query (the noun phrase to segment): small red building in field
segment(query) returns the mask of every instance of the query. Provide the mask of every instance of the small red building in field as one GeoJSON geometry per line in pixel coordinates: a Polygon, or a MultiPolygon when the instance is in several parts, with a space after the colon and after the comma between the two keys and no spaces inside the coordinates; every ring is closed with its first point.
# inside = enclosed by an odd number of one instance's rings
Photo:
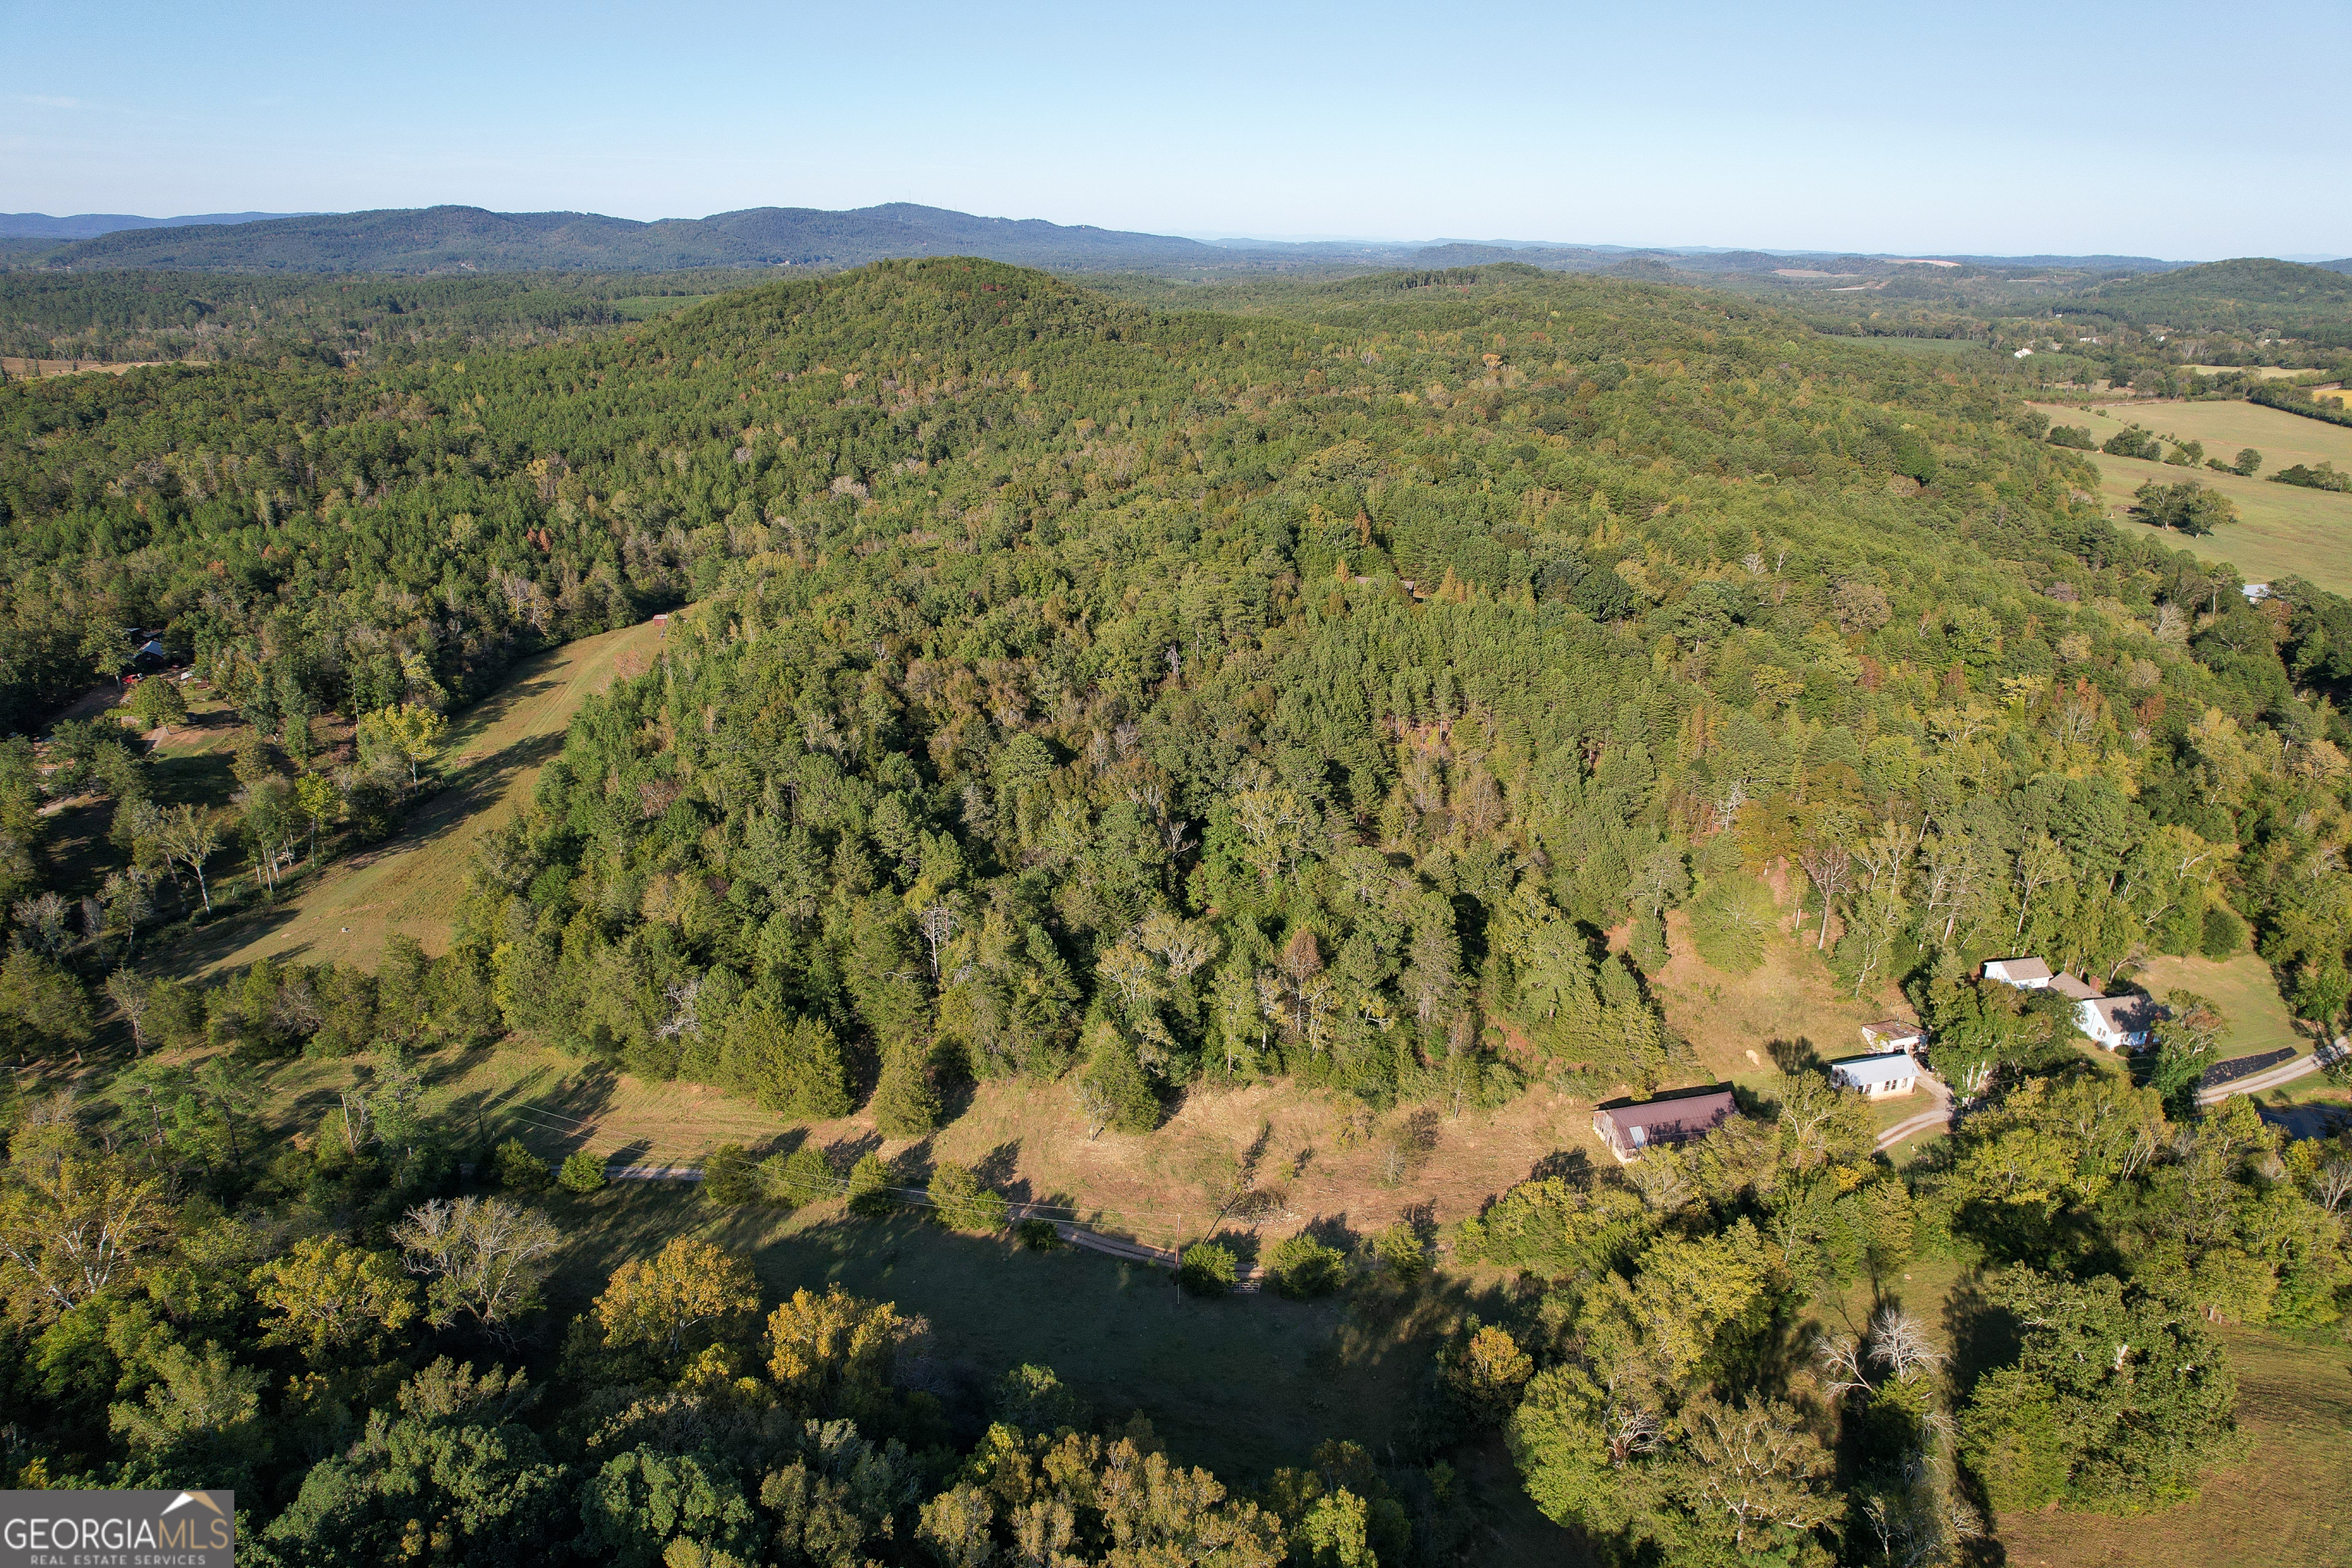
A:
{"type": "Polygon", "coordinates": [[[1595,1133],[1622,1163],[1632,1163],[1652,1145],[1682,1142],[1706,1135],[1738,1112],[1731,1086],[1725,1084],[1669,1090],[1646,1100],[1618,1100],[1597,1107],[1593,1125],[1595,1133]]]}

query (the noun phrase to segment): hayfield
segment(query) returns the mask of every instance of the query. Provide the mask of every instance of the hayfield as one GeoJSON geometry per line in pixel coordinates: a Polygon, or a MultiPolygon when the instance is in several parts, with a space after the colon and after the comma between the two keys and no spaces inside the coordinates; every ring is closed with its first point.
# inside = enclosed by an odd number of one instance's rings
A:
{"type": "MultiPolygon", "coordinates": [[[[524,662],[495,693],[455,718],[443,747],[443,786],[420,805],[395,837],[331,865],[285,900],[205,927],[171,956],[181,973],[218,972],[266,957],[374,965],[388,932],[414,935],[432,953],[445,950],[452,930],[450,919],[474,847],[483,832],[528,804],[541,765],[561,749],[564,730],[583,700],[628,668],[642,668],[657,645],[657,632],[649,623],[582,639],[524,662]]],[[[215,763],[224,778],[231,727],[216,723],[165,748],[215,763]]]]}
{"type": "Polygon", "coordinates": [[[2096,409],[2089,421],[2059,405],[2037,405],[2056,422],[2088,424],[2102,441],[2120,425],[2135,423],[2168,438],[2202,441],[2208,456],[2231,460],[2241,447],[2252,447],[2263,453],[2263,475],[2299,463],[2315,465],[2324,460],[2352,467],[2352,429],[2256,404],[2235,400],[2199,401],[2151,400],[2096,409]]]}
{"type": "MultiPolygon", "coordinates": [[[[2240,520],[2214,534],[2196,538],[2167,531],[2164,542],[2209,561],[2232,564],[2247,581],[2268,581],[2294,574],[2336,593],[2352,593],[2352,494],[2332,493],[2229,474],[2089,452],[2102,477],[2101,496],[2118,517],[2126,512],[2140,484],[2170,484],[2191,479],[2230,498],[2239,509],[2240,520]]],[[[2087,426],[2100,442],[2134,421],[2156,432],[2204,441],[2209,454],[2229,461],[2241,446],[2252,445],[2264,453],[2264,473],[2299,462],[2336,461],[2338,468],[2352,464],[2352,432],[2258,405],[2232,403],[2190,404],[2168,402],[2093,408],[2045,404],[2035,405],[2057,422],[2087,426]],[[2259,426],[2235,422],[2257,414],[2265,417],[2259,426]],[[2214,410],[2234,411],[2235,420],[2211,415],[2214,410]],[[2235,437],[2220,434],[2226,427],[2241,432],[2235,437]]]]}

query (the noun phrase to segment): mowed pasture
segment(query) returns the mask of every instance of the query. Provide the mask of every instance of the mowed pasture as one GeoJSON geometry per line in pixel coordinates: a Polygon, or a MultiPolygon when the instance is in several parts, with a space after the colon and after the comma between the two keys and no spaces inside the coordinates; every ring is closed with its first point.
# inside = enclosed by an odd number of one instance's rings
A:
{"type": "MultiPolygon", "coordinates": [[[[2247,581],[2263,582],[2294,574],[2336,593],[2352,593],[2352,494],[2328,492],[2225,473],[2093,452],[2086,454],[2100,470],[2102,499],[2119,515],[2132,508],[2134,491],[2149,481],[2166,485],[2191,479],[2228,497],[2239,508],[2239,521],[2209,536],[2166,533],[2166,542],[2209,561],[2232,564],[2247,581]]],[[[2352,430],[2246,403],[2148,402],[2105,406],[2036,404],[2054,423],[2087,427],[2101,443],[2133,422],[2163,436],[2203,441],[2208,456],[2231,461],[2241,447],[2252,446],[2264,455],[2263,472],[2326,460],[2352,470],[2352,430]]]]}
{"type": "Polygon", "coordinates": [[[541,766],[560,750],[568,722],[588,695],[605,689],[619,674],[646,668],[657,646],[658,628],[646,624],[584,638],[525,661],[495,693],[454,718],[441,752],[442,788],[418,804],[400,834],[333,864],[288,899],[205,927],[172,955],[184,973],[209,973],[241,967],[263,957],[350,963],[373,969],[392,931],[415,937],[430,953],[446,950],[470,858],[481,834],[529,803],[541,766]]]}
{"type": "Polygon", "coordinates": [[[2273,1564],[2352,1564],[2352,1515],[2343,1500],[2352,1493],[2352,1445],[2346,1436],[2352,1420],[2352,1361],[2342,1343],[2307,1342],[2260,1330],[2230,1328],[2220,1332],[2239,1384],[2238,1423],[2249,1444],[2244,1459],[2207,1472],[2196,1500],[2149,1514],[2126,1518],[2053,1510],[2000,1519],[1997,1531],[2011,1568],[2249,1568],[2273,1564]]]}
{"type": "Polygon", "coordinates": [[[2286,1049],[2306,1054],[2314,1046],[2311,1037],[2298,1030],[2268,965],[2253,953],[2242,953],[2221,962],[2193,955],[2154,958],[2136,977],[2136,983],[2159,1000],[2177,990],[2204,996],[2215,1004],[2225,1019],[2219,1047],[2221,1059],[2286,1049]]]}

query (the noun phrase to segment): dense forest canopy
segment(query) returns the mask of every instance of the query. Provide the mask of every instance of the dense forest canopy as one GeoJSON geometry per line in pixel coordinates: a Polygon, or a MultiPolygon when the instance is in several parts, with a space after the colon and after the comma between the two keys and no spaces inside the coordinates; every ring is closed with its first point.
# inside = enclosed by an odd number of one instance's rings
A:
{"type": "MultiPolygon", "coordinates": [[[[159,1475],[193,1454],[247,1468],[268,1549],[301,1562],[413,1539],[441,1559],[980,1563],[1051,1526],[1077,1559],[1213,1535],[1228,1563],[1440,1560],[1445,1489],[1336,1448],[1238,1500],[1157,1456],[1150,1431],[1089,1430],[1014,1381],[984,1409],[941,1406],[905,1373],[887,1306],[803,1294],[768,1307],[740,1258],[689,1251],[625,1267],[568,1333],[480,1286],[485,1248],[526,1249],[543,1219],[515,1198],[548,1182],[519,1147],[456,1173],[467,1134],[405,1113],[415,1055],[520,1031],[643,1078],[712,1083],[801,1121],[862,1108],[893,1139],[928,1134],[960,1082],[1010,1078],[1071,1098],[1092,1133],[1148,1133],[1185,1094],[1280,1077],[1375,1110],[1496,1107],[1538,1080],[1589,1097],[1686,1082],[1699,1068],[1654,993],[1676,909],[1706,963],[1734,973],[1801,940],[1852,996],[1910,995],[1975,1115],[1907,1173],[1874,1158],[1867,1110],[1796,1061],[1760,1115],[1621,1178],[1565,1170],[1511,1190],[1451,1238],[1459,1259],[1528,1275],[1510,1323],[1465,1326],[1432,1373],[1427,1450],[1504,1424],[1532,1496],[1598,1553],[1631,1561],[1931,1561],[2006,1509],[2144,1506],[2183,1496],[2233,1441],[2217,1319],[2325,1329],[2342,1317],[2342,1184],[2238,1103],[2193,1120],[2214,1026],[2185,997],[2133,1082],[2073,1049],[2063,1010],[1970,980],[1981,959],[2021,951],[2116,985],[2152,955],[2257,948],[2304,1018],[2333,1027],[2348,1003],[2351,605],[2293,578],[2250,603],[2235,575],[2105,521],[2093,473],[2000,379],[1863,349],[1739,297],[1495,264],[1287,286],[1215,314],[1126,302],[1015,268],[951,257],[750,289],[578,341],[356,364],[228,363],[0,388],[7,563],[0,678],[20,729],[89,681],[121,627],[163,628],[246,717],[243,818],[308,781],[312,718],[335,713],[414,781],[441,708],[483,690],[521,651],[674,608],[657,663],[583,708],[524,816],[486,841],[448,954],[398,949],[378,973],[265,963],[218,987],[109,985],[167,1050],[215,1047],[214,1078],[127,1079],[152,1129],[101,1148],[72,1107],[17,1107],[9,1184],[15,1386],[71,1395],[35,1442],[47,1474],[159,1475]],[[1843,1342],[1784,1343],[1807,1300],[1918,1255],[1985,1268],[1991,1352],[1954,1374],[1900,1310],[1843,1342]],[[293,1054],[363,1057],[382,1090],[301,1149],[246,1156],[233,1068],[293,1054]],[[102,1190],[143,1205],[133,1282],[72,1285],[39,1220],[102,1190]],[[552,1415],[443,1355],[512,1362],[527,1331],[558,1382],[552,1415]],[[311,1306],[332,1288],[369,1310],[330,1335],[311,1306]]],[[[130,949],[33,897],[0,998],[54,1044],[89,1037],[77,986],[130,949]]],[[[74,731],[73,784],[118,798],[127,849],[194,870],[197,820],[138,816],[138,761],[74,731]]],[[[22,742],[0,759],[11,898],[40,889],[41,778],[22,742]]],[[[848,1173],[777,1161],[770,1192],[890,1201],[883,1161],[848,1173]]],[[[339,774],[313,789],[313,830],[359,814],[339,774]]],[[[930,1199],[952,1223],[988,1205],[943,1170],[930,1199]]],[[[1338,1275],[1303,1241],[1276,1283],[1338,1275]]]]}

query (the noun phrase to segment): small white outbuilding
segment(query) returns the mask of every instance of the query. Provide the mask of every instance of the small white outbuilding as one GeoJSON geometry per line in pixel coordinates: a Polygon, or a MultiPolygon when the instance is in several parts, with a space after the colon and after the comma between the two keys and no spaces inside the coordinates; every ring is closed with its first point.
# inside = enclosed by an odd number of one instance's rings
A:
{"type": "Polygon", "coordinates": [[[1832,1081],[1836,1086],[1853,1088],[1872,1100],[1908,1094],[1916,1088],[1919,1070],[1915,1059],[1906,1050],[1839,1059],[1829,1064],[1832,1081]]]}

